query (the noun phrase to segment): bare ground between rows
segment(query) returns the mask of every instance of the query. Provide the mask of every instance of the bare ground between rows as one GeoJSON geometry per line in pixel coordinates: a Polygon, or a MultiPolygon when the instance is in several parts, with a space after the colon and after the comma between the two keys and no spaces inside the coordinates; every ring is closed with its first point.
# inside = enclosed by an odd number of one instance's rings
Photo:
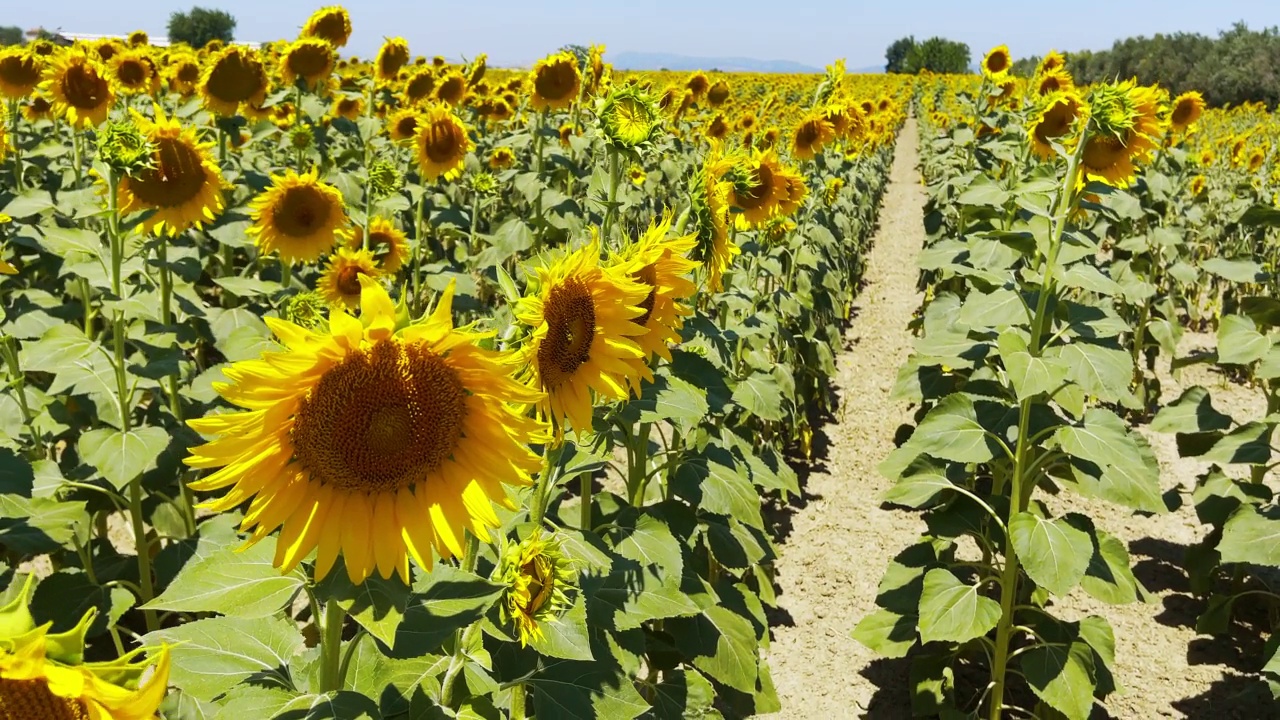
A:
{"type": "MultiPolygon", "coordinates": [[[[892,449],[897,427],[910,420],[911,407],[889,399],[898,368],[911,352],[913,339],[906,326],[919,304],[915,258],[923,243],[922,208],[926,197],[919,179],[916,122],[910,119],[901,133],[868,264],[865,289],[857,300],[835,379],[839,404],[835,422],[821,429],[815,447],[820,451],[811,472],[801,474],[803,495],[784,518],[785,535],[776,564],[779,608],[772,614],[772,640],[766,654],[782,707],[779,718],[909,718],[908,661],[882,659],[849,637],[860,617],[873,610],[878,581],[889,559],[916,540],[924,525],[914,514],[881,508],[877,500],[889,484],[875,468],[892,449]]],[[[1094,718],[1144,718],[1247,719],[1280,718],[1280,711],[1256,673],[1262,639],[1244,631],[1220,638],[1198,635],[1193,628],[1202,603],[1190,595],[1183,566],[1184,550],[1208,534],[1189,504],[1161,516],[1140,516],[1110,504],[1065,496],[1049,501],[1059,511],[1066,507],[1088,514],[1101,527],[1127,542],[1137,576],[1154,597],[1151,603],[1107,607],[1078,592],[1060,603],[1055,611],[1068,619],[1096,613],[1110,620],[1117,638],[1115,676],[1124,692],[1112,696],[1094,718]]],[[[1192,367],[1176,379],[1160,371],[1165,403],[1177,397],[1184,388],[1199,384],[1211,389],[1216,407],[1238,418],[1260,418],[1266,409],[1257,395],[1204,368],[1192,367]]],[[[1162,490],[1190,489],[1205,463],[1178,457],[1173,437],[1143,429],[1162,466],[1162,490]]],[[[1213,337],[1187,333],[1181,351],[1213,345],[1213,337]]]]}

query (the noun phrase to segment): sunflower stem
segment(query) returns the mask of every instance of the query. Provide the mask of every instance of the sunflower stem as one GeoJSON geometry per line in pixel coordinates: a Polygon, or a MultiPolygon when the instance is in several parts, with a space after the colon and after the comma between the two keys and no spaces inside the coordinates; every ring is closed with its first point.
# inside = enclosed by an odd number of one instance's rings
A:
{"type": "Polygon", "coordinates": [[[14,389],[22,416],[25,424],[32,437],[34,446],[43,457],[44,454],[43,441],[34,424],[34,417],[28,404],[25,392],[25,374],[21,369],[17,353],[16,340],[8,335],[0,334],[0,353],[3,354],[11,381],[5,385],[11,385],[14,389]]]}
{"type": "Polygon", "coordinates": [[[555,445],[548,443],[544,448],[544,461],[543,468],[534,486],[531,498],[530,521],[535,525],[541,527],[549,500],[551,481],[554,471],[558,467],[560,455],[563,449],[563,445],[555,445]]]}
{"type": "Polygon", "coordinates": [[[16,190],[21,191],[23,183],[22,158],[21,147],[18,141],[19,123],[18,100],[15,98],[9,100],[9,111],[11,126],[11,142],[14,153],[14,185],[16,190]]]}
{"type": "Polygon", "coordinates": [[[607,150],[608,160],[608,202],[601,232],[603,242],[607,247],[611,247],[611,231],[617,211],[617,195],[620,182],[620,159],[617,151],[611,148],[607,150]]]}
{"type": "Polygon", "coordinates": [[[540,241],[543,231],[543,210],[542,173],[544,168],[543,157],[544,132],[548,111],[544,110],[538,112],[536,117],[533,143],[535,170],[539,180],[536,201],[536,220],[535,235],[540,241]]]}
{"type": "Polygon", "coordinates": [[[580,477],[580,494],[581,498],[580,515],[580,530],[585,534],[591,530],[592,511],[593,474],[584,472],[580,477]]]}
{"type": "Polygon", "coordinates": [[[75,177],[75,184],[77,188],[83,186],[83,169],[82,171],[83,158],[82,139],[81,134],[72,124],[71,130],[73,142],[73,170],[75,177]]]}
{"type": "MultiPolygon", "coordinates": [[[[161,316],[161,324],[167,328],[175,324],[172,309],[172,295],[173,289],[172,272],[167,260],[167,241],[162,238],[157,247],[157,260],[160,266],[161,316]]],[[[184,523],[188,536],[195,536],[196,524],[193,493],[183,479],[183,473],[179,472],[178,483],[182,500],[181,504],[184,523]]],[[[179,372],[175,369],[166,379],[171,411],[178,426],[182,426],[185,420],[181,397],[179,390],[180,384],[179,372]]]]}
{"type": "Polygon", "coordinates": [[[281,271],[281,284],[283,289],[287,292],[290,288],[292,284],[293,274],[293,264],[291,261],[287,261],[282,258],[280,259],[281,271]]]}
{"type": "Polygon", "coordinates": [[[325,604],[322,624],[320,682],[320,692],[335,692],[340,690],[343,680],[341,676],[342,654],[342,636],[345,612],[334,599],[328,599],[325,604]]]}
{"type": "Polygon", "coordinates": [[[510,709],[509,716],[511,720],[524,720],[527,718],[526,703],[526,689],[524,683],[517,683],[510,688],[510,709]]]}

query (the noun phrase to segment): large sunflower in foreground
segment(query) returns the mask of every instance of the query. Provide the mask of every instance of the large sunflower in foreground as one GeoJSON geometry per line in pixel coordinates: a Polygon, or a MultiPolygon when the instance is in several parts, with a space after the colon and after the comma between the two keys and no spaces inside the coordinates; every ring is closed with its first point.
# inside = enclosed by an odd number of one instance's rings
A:
{"type": "Polygon", "coordinates": [[[251,201],[251,216],[254,222],[247,232],[253,236],[262,254],[277,251],[285,262],[311,262],[317,260],[339,240],[349,237],[348,222],[341,194],[336,188],[319,180],[315,169],[300,175],[292,170],[272,177],[272,186],[251,201]]]}
{"type": "Polygon", "coordinates": [[[529,81],[533,89],[529,99],[530,106],[535,110],[564,109],[569,107],[577,97],[582,82],[577,59],[571,52],[563,51],[537,61],[530,72],[529,81]]]}
{"type": "Polygon", "coordinates": [[[155,210],[141,225],[143,231],[174,236],[192,227],[201,227],[203,222],[214,220],[224,207],[221,173],[210,152],[213,142],[200,142],[193,126],[183,127],[176,118],[166,118],[162,109],[156,106],[154,122],[132,110],[133,120],[154,146],[151,165],[121,179],[119,187],[120,211],[126,213],[147,210],[155,210]]]}
{"type": "MultiPolygon", "coordinates": [[[[657,356],[670,362],[672,358],[668,345],[679,341],[684,318],[693,315],[692,310],[680,302],[696,293],[696,286],[687,276],[700,264],[686,256],[698,245],[693,233],[677,238],[667,238],[672,222],[669,215],[656,224],[651,224],[645,233],[610,263],[647,289],[648,293],[639,306],[643,313],[632,321],[649,332],[634,338],[646,357],[632,361],[641,377],[649,381],[653,379],[646,362],[657,356]]],[[[638,394],[640,390],[638,382],[633,382],[632,388],[638,394]]]]}
{"type": "Polygon", "coordinates": [[[11,46],[0,48],[0,97],[12,99],[22,99],[30,95],[41,82],[42,58],[24,47],[11,46]]]}
{"type": "Polygon", "coordinates": [[[270,83],[263,63],[256,51],[240,46],[228,46],[215,54],[207,63],[199,84],[199,90],[205,107],[219,115],[234,116],[241,105],[262,105],[270,83]]]}
{"type": "Polygon", "coordinates": [[[639,380],[639,371],[633,362],[645,356],[636,339],[649,331],[634,321],[645,313],[641,308],[649,289],[618,270],[601,267],[598,244],[595,240],[554,263],[537,269],[536,292],[518,301],[515,317],[532,331],[524,347],[529,383],[546,394],[537,406],[538,416],[551,422],[559,439],[566,428],[588,432],[592,426],[593,393],[621,401],[628,397],[628,387],[639,380]]]}
{"type": "Polygon", "coordinates": [[[453,328],[451,284],[427,320],[397,329],[397,310],[382,287],[364,278],[359,320],[341,310],[330,311],[327,333],[314,332],[275,317],[266,320],[285,349],[223,370],[232,382],[214,385],[220,395],[243,411],[190,421],[195,430],[218,438],[192,450],[188,466],[219,470],[191,484],[200,492],[229,487],[227,494],[204,505],[221,512],[250,501],[242,526],[255,542],[281,527],[274,564],[287,572],[316,549],[315,578],[326,576],[341,553],[352,583],[361,583],[376,570],[385,579],[396,573],[408,583],[410,557],[422,568],[432,567],[432,547],[441,558],[462,555],[465,528],[487,543],[490,529],[500,526],[492,503],[515,509],[503,485],[528,485],[541,460],[527,445],[546,441],[541,424],[525,416],[520,407],[539,401],[539,394],[513,380],[513,355],[482,349],[478,344],[486,335],[453,328]]]}
{"type": "Polygon", "coordinates": [[[447,105],[437,105],[426,110],[418,120],[414,143],[415,152],[422,177],[428,181],[433,181],[442,176],[449,181],[461,173],[467,153],[475,148],[467,127],[447,105]]]}
{"type": "Polygon", "coordinates": [[[82,48],[76,47],[53,57],[46,66],[40,88],[51,100],[56,114],[66,119],[69,124],[76,128],[85,128],[95,126],[105,121],[115,98],[115,92],[102,62],[88,54],[82,48]]]}
{"type": "Polygon", "coordinates": [[[305,37],[310,37],[323,39],[335,47],[341,47],[345,46],[352,32],[352,24],[347,10],[341,6],[329,6],[320,9],[313,13],[302,28],[301,34],[305,37]]]}

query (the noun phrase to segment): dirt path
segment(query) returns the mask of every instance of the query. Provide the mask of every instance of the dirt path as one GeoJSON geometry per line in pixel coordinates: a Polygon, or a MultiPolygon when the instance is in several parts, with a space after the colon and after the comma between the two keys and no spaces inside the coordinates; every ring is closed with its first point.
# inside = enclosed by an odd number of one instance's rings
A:
{"type": "Polygon", "coordinates": [[[881,510],[876,499],[889,485],[875,467],[893,448],[894,430],[909,419],[906,405],[888,400],[899,368],[911,351],[912,337],[905,327],[920,304],[915,258],[925,239],[921,213],[925,198],[918,171],[916,120],[910,118],[900,133],[891,174],[869,260],[866,287],[856,301],[856,315],[846,335],[847,350],[838,357],[839,422],[826,428],[829,443],[825,469],[809,476],[805,490],[810,499],[794,518],[792,532],[783,544],[777,566],[783,624],[775,627],[768,659],[782,706],[782,718],[852,718],[870,710],[876,718],[907,717],[905,684],[891,681],[894,673],[905,674],[906,666],[881,660],[849,636],[859,619],[873,609],[878,580],[891,556],[914,541],[923,525],[911,514],[881,510]]]}

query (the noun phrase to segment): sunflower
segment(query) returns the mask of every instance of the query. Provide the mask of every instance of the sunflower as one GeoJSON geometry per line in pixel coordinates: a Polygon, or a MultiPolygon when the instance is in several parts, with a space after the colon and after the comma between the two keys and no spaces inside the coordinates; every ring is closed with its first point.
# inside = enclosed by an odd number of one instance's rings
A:
{"type": "Polygon", "coordinates": [[[1072,77],[1061,66],[1039,73],[1034,80],[1037,96],[1048,96],[1058,92],[1074,90],[1074,83],[1072,77]]]}
{"type": "MultiPolygon", "coordinates": [[[[696,293],[696,285],[686,277],[700,264],[687,256],[698,246],[694,233],[673,239],[667,237],[671,227],[671,216],[665,216],[656,224],[652,223],[644,234],[611,263],[647,289],[647,295],[639,306],[643,314],[632,321],[649,332],[634,339],[645,355],[644,359],[632,361],[639,374],[649,382],[653,379],[646,362],[657,356],[671,362],[669,344],[679,342],[684,318],[693,315],[692,310],[680,302],[696,293]]],[[[641,388],[637,382],[631,386],[638,396],[641,388]]]]}
{"type": "Polygon", "coordinates": [[[451,70],[440,77],[435,87],[434,95],[437,100],[455,108],[464,103],[468,96],[468,89],[466,77],[459,70],[451,70]]]}
{"type": "Polygon", "coordinates": [[[618,148],[628,150],[640,147],[651,140],[660,130],[660,109],[654,98],[644,89],[636,85],[624,85],[610,91],[598,107],[597,114],[600,127],[608,143],[618,148]]]}
{"type": "Polygon", "coordinates": [[[53,58],[45,67],[40,88],[44,94],[52,100],[55,114],[65,118],[74,128],[87,128],[104,122],[115,99],[115,90],[102,63],[78,48],[73,48],[53,58]]]}
{"type": "Polygon", "coordinates": [[[1173,102],[1169,120],[1171,130],[1175,132],[1184,132],[1199,120],[1204,111],[1206,104],[1201,94],[1195,90],[1180,94],[1173,102]]]}
{"type": "Polygon", "coordinates": [[[290,44],[280,58],[279,71],[284,84],[291,86],[301,80],[305,88],[314,90],[322,87],[331,75],[335,67],[335,52],[333,46],[323,37],[303,37],[290,44]]]}
{"type": "Polygon", "coordinates": [[[491,169],[504,169],[509,168],[515,163],[515,155],[513,150],[507,146],[500,146],[491,151],[488,158],[488,164],[491,169]]]}
{"type": "Polygon", "coordinates": [[[28,576],[15,599],[0,609],[0,693],[0,718],[7,720],[152,720],[167,690],[170,666],[169,647],[162,645],[155,657],[147,657],[147,648],[140,648],[113,661],[84,663],[84,638],[89,626],[97,616],[97,608],[89,609],[74,627],[64,633],[50,634],[51,622],[37,627],[32,619],[29,602],[33,576],[28,576]],[[150,676],[142,680],[149,668],[150,676]]]}
{"type": "Polygon", "coordinates": [[[1249,155],[1246,164],[1249,172],[1256,172],[1260,170],[1265,163],[1266,157],[1266,152],[1263,148],[1259,147],[1254,149],[1249,155]]]}
{"type": "Polygon", "coordinates": [[[685,88],[693,94],[695,100],[706,94],[709,90],[710,86],[710,82],[706,74],[700,71],[696,71],[690,75],[685,84],[685,88]]]}
{"type": "Polygon", "coordinates": [[[628,387],[639,380],[639,371],[633,362],[645,356],[636,339],[649,331],[634,321],[645,313],[641,308],[649,290],[618,270],[600,266],[598,241],[594,240],[553,264],[537,268],[536,293],[520,299],[515,310],[516,318],[532,331],[523,349],[528,382],[546,394],[537,404],[537,415],[551,422],[557,438],[562,438],[565,428],[588,432],[592,426],[592,392],[623,402],[628,396],[628,387]]]}
{"type": "Polygon", "coordinates": [[[129,95],[152,93],[160,88],[160,79],[146,49],[140,48],[132,48],[115,54],[108,62],[109,71],[115,85],[122,94],[129,95]]]}
{"type": "Polygon", "coordinates": [[[539,640],[545,637],[541,626],[554,620],[572,605],[569,594],[573,589],[577,574],[568,558],[563,554],[559,538],[544,539],[541,528],[537,528],[521,542],[507,545],[491,579],[504,586],[502,599],[499,605],[502,620],[513,627],[523,647],[531,640],[539,640]]]}
{"type": "Polygon", "coordinates": [[[836,134],[835,130],[827,120],[822,112],[811,110],[802,117],[793,130],[791,150],[794,157],[800,159],[810,159],[821,153],[824,146],[835,138],[836,134]]]}
{"type": "Polygon", "coordinates": [[[561,145],[566,148],[570,148],[570,138],[581,135],[581,129],[570,123],[564,123],[559,127],[557,132],[558,136],[558,140],[561,145]]]}
{"type": "Polygon", "coordinates": [[[1008,72],[1012,65],[1011,55],[1007,45],[1000,45],[993,48],[985,55],[981,65],[983,74],[990,78],[997,79],[1001,78],[1008,72]]]}
{"type": "Polygon", "coordinates": [[[722,105],[729,100],[731,92],[728,83],[724,80],[717,80],[707,91],[707,101],[710,106],[717,107],[722,105]]]}
{"type": "Polygon", "coordinates": [[[410,58],[409,46],[406,40],[400,37],[386,39],[378,52],[374,63],[376,79],[381,82],[390,82],[396,79],[399,71],[409,62],[410,58]]]}
{"type": "Polygon", "coordinates": [[[1083,101],[1074,90],[1056,93],[1046,98],[1037,111],[1033,114],[1028,130],[1033,152],[1039,157],[1046,159],[1052,158],[1055,153],[1052,142],[1068,134],[1085,109],[1083,101]]]}
{"type": "Polygon", "coordinates": [[[640,187],[644,185],[647,179],[647,173],[642,166],[633,164],[628,168],[627,175],[633,185],[640,187]]]}
{"type": "Polygon", "coordinates": [[[162,109],[156,105],[154,122],[131,109],[135,124],[147,137],[154,148],[151,165],[121,179],[119,187],[120,211],[126,213],[148,210],[155,210],[140,226],[143,231],[174,236],[192,227],[200,228],[205,221],[212,221],[224,208],[221,171],[211,156],[212,142],[200,143],[194,127],[183,128],[176,118],[166,118],[162,109]]]}
{"type": "Polygon", "coordinates": [[[149,34],[144,31],[140,30],[136,30],[127,35],[127,44],[132,47],[146,46],[150,44],[149,34]]]}
{"type": "Polygon", "coordinates": [[[405,104],[410,105],[415,104],[429,97],[435,87],[436,79],[434,69],[428,66],[424,66],[416,69],[410,74],[404,85],[403,94],[405,104]]]}
{"type": "Polygon", "coordinates": [[[450,181],[461,173],[466,156],[474,147],[467,127],[448,106],[437,105],[427,110],[419,121],[414,141],[420,172],[425,180],[432,181],[442,176],[450,181]]]}
{"type": "Polygon", "coordinates": [[[717,113],[711,121],[706,127],[704,133],[707,138],[714,140],[722,140],[728,133],[730,129],[727,122],[722,114],[717,113]]]}
{"type": "Polygon", "coordinates": [[[1189,186],[1189,192],[1193,197],[1197,197],[1204,193],[1204,192],[1207,187],[1207,178],[1203,175],[1196,175],[1192,180],[1189,186]]]}
{"type": "Polygon", "coordinates": [[[96,42],[92,47],[93,52],[104,62],[108,61],[116,54],[125,50],[127,47],[115,39],[110,38],[106,38],[96,42]]]}
{"type": "Polygon", "coordinates": [[[377,263],[371,251],[361,248],[351,249],[341,246],[328,260],[328,264],[317,282],[317,290],[329,305],[340,305],[352,311],[359,306],[361,297],[361,276],[376,279],[381,275],[377,263]]]}
{"type": "Polygon", "coordinates": [[[392,140],[400,142],[409,140],[414,137],[423,118],[423,113],[415,107],[400,108],[390,115],[386,122],[387,133],[392,140]]]}
{"type": "Polygon", "coordinates": [[[240,46],[233,45],[218,51],[206,65],[199,83],[199,90],[206,108],[219,115],[234,116],[242,105],[260,106],[264,101],[269,85],[269,80],[263,63],[256,51],[240,46]]]}
{"type": "Polygon", "coordinates": [[[1065,67],[1065,59],[1063,55],[1054,50],[1050,50],[1040,61],[1037,67],[1037,74],[1043,74],[1053,70],[1065,67]]]}
{"type": "Polygon", "coordinates": [[[276,250],[286,262],[311,262],[317,260],[339,240],[350,236],[346,228],[348,222],[341,194],[337,189],[318,180],[317,171],[313,170],[301,175],[291,170],[282,175],[273,175],[271,187],[257,196],[251,203],[253,225],[247,231],[255,240],[262,254],[276,250]]]}
{"type": "Polygon", "coordinates": [[[12,99],[22,99],[30,95],[41,82],[42,61],[40,56],[23,47],[11,46],[0,48],[0,97],[12,99]]]}
{"type": "Polygon", "coordinates": [[[1135,178],[1134,160],[1144,160],[1151,150],[1159,146],[1165,128],[1160,116],[1160,94],[1157,88],[1138,86],[1133,80],[1120,83],[1111,83],[1095,86],[1090,99],[1090,112],[1096,131],[1089,137],[1083,150],[1081,161],[1081,183],[1094,180],[1118,187],[1127,187],[1135,178]]]}
{"type": "Polygon", "coordinates": [[[301,35],[305,37],[321,39],[336,47],[341,47],[345,46],[352,32],[352,24],[347,10],[341,6],[329,6],[320,9],[313,13],[302,28],[301,35]]]}
{"type": "Polygon", "coordinates": [[[165,73],[170,90],[184,97],[188,97],[194,93],[199,82],[201,74],[201,68],[198,60],[194,55],[187,53],[181,53],[170,59],[166,66],[165,73]]]}
{"type": "Polygon", "coordinates": [[[352,249],[366,247],[374,255],[380,272],[393,276],[409,257],[410,249],[407,237],[404,232],[395,227],[391,220],[381,217],[375,217],[370,222],[368,246],[364,242],[364,232],[362,227],[357,226],[347,246],[352,249]]]}
{"type": "Polygon", "coordinates": [[[773,150],[755,152],[751,157],[738,159],[721,178],[729,184],[725,199],[736,215],[743,229],[759,225],[776,213],[780,202],[786,195],[787,189],[778,158],[773,150]]]}
{"type": "Polygon", "coordinates": [[[330,311],[327,333],[317,333],[273,317],[266,320],[285,350],[265,353],[262,359],[236,363],[224,371],[232,382],[214,386],[222,396],[244,411],[190,421],[196,431],[221,437],[194,449],[185,463],[196,468],[223,468],[191,485],[200,492],[232,486],[225,495],[204,505],[223,512],[251,500],[242,525],[254,543],[281,527],[274,564],[288,572],[316,548],[315,578],[325,577],[341,553],[351,581],[359,585],[376,570],[385,579],[396,573],[408,584],[410,556],[422,569],[432,567],[432,547],[442,559],[463,554],[464,528],[488,543],[489,529],[500,526],[492,503],[515,509],[503,485],[528,485],[541,460],[527,445],[547,440],[541,425],[525,416],[522,406],[538,402],[541,395],[514,381],[514,355],[482,349],[479,342],[493,334],[455,330],[451,315],[453,283],[446,289],[429,319],[397,329],[397,312],[385,290],[370,278],[362,278],[360,320],[338,307],[330,311]]]}
{"type": "Polygon", "coordinates": [[[719,291],[723,288],[722,279],[724,273],[741,250],[733,241],[728,232],[727,217],[729,212],[728,197],[733,184],[723,179],[735,166],[737,159],[723,157],[718,146],[714,144],[712,151],[693,179],[690,186],[691,203],[689,220],[698,244],[691,255],[705,266],[708,288],[713,291],[719,291]]]}
{"type": "Polygon", "coordinates": [[[577,97],[581,83],[581,78],[577,58],[571,53],[563,51],[537,61],[529,75],[529,81],[533,88],[529,101],[531,107],[538,111],[568,108],[577,97]]]}
{"type": "Polygon", "coordinates": [[[33,94],[22,107],[22,114],[28,121],[33,123],[42,120],[52,120],[54,116],[53,109],[53,105],[43,95],[37,94],[33,94]]]}
{"type": "Polygon", "coordinates": [[[1198,156],[1197,160],[1200,165],[1205,166],[1209,166],[1213,164],[1216,158],[1213,148],[1204,148],[1198,156]]]}
{"type": "Polygon", "coordinates": [[[344,95],[337,96],[331,110],[331,114],[335,117],[340,117],[348,120],[355,121],[363,114],[364,106],[364,100],[362,96],[356,95],[344,95]]]}

